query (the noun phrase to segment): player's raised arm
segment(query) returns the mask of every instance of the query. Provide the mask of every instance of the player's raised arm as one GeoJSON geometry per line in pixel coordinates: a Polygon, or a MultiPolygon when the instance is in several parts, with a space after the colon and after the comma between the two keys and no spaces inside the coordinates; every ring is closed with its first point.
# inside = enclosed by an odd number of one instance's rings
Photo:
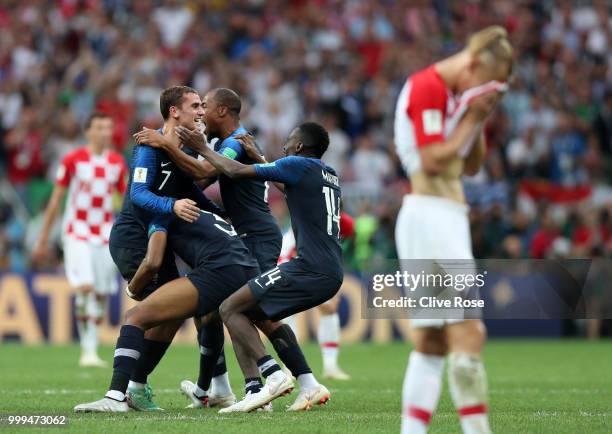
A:
{"type": "MultiPolygon", "coordinates": [[[[264,155],[262,155],[255,144],[252,134],[246,135],[238,135],[234,137],[238,140],[242,146],[247,155],[253,160],[260,164],[268,163],[264,155]]],[[[284,184],[277,182],[273,182],[277,189],[284,193],[284,184]]]]}
{"type": "MultiPolygon", "coordinates": [[[[201,155],[220,172],[231,178],[257,177],[257,175],[253,166],[251,165],[245,165],[219,154],[206,146],[202,151],[201,155]]],[[[179,125],[175,130],[181,141],[184,143],[192,142],[193,140],[197,140],[197,136],[201,136],[201,133],[190,130],[179,125]]]]}
{"type": "MultiPolygon", "coordinates": [[[[138,144],[146,144],[153,147],[163,149],[174,163],[194,180],[200,180],[206,178],[212,178],[218,175],[217,169],[208,162],[191,157],[184,152],[167,137],[161,134],[156,130],[144,128],[133,136],[138,144]]],[[[200,153],[198,145],[200,142],[204,148],[207,148],[203,134],[194,135],[193,140],[188,143],[184,142],[182,143],[200,153]]]]}
{"type": "Polygon", "coordinates": [[[477,174],[481,167],[484,161],[486,154],[486,142],[484,137],[484,133],[481,133],[476,143],[465,158],[464,163],[463,174],[469,176],[473,176],[477,174]]]}
{"type": "Polygon", "coordinates": [[[266,163],[268,162],[256,146],[252,134],[246,134],[244,135],[236,135],[235,138],[241,145],[245,152],[250,158],[258,163],[266,163]]]}
{"type": "Polygon", "coordinates": [[[135,153],[133,163],[134,169],[130,194],[134,204],[151,213],[162,215],[175,214],[180,218],[190,223],[194,221],[199,217],[200,209],[196,206],[195,202],[189,199],[182,199],[178,200],[171,197],[158,196],[150,191],[157,169],[157,163],[155,152],[151,147],[145,146],[139,146],[135,153]]]}
{"type": "Polygon", "coordinates": [[[481,135],[484,122],[500,99],[497,94],[492,93],[479,96],[473,100],[469,109],[459,123],[457,127],[449,137],[444,139],[443,130],[442,112],[434,109],[424,109],[412,116],[421,122],[415,122],[417,129],[417,134],[420,138],[419,152],[423,169],[428,176],[437,176],[456,158],[466,142],[474,139],[476,135],[481,135]]]}

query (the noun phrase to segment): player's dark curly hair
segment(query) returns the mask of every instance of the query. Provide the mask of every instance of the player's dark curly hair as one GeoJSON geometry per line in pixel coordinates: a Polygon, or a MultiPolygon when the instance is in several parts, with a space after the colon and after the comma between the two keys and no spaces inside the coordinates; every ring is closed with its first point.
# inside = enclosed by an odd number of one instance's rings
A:
{"type": "Polygon", "coordinates": [[[199,94],[196,90],[190,87],[186,86],[172,86],[163,90],[160,96],[160,111],[164,120],[168,120],[170,109],[172,106],[179,107],[185,94],[192,93],[199,94]]]}
{"type": "Polygon", "coordinates": [[[329,145],[329,134],[323,126],[314,122],[307,122],[298,126],[301,141],[303,144],[307,152],[313,155],[317,158],[321,158],[326,151],[329,145]]]}
{"type": "Polygon", "coordinates": [[[241,101],[239,95],[234,91],[230,89],[226,88],[217,88],[213,90],[214,94],[214,98],[216,102],[219,106],[226,106],[230,112],[236,117],[240,117],[239,116],[241,109],[241,101]]]}

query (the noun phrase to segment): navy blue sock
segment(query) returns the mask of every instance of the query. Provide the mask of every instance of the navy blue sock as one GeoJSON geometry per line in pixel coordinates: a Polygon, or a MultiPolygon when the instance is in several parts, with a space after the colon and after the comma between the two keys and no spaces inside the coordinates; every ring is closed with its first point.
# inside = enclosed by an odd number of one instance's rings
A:
{"type": "Polygon", "coordinates": [[[147,378],[153,371],[163,357],[171,342],[163,342],[144,339],[142,350],[142,354],[137,363],[136,368],[131,378],[132,381],[145,384],[147,383],[147,378]]]}
{"type": "Polygon", "coordinates": [[[245,396],[248,392],[255,393],[256,393],[260,391],[263,386],[263,385],[262,381],[260,377],[255,377],[251,378],[246,378],[245,381],[245,396]]]}
{"type": "Polygon", "coordinates": [[[219,321],[202,327],[198,333],[200,348],[200,364],[199,375],[197,383],[201,390],[208,390],[218,362],[220,354],[223,350],[224,338],[223,327],[223,323],[219,321]]]}
{"type": "Polygon", "coordinates": [[[257,361],[257,365],[263,377],[266,378],[275,372],[280,370],[280,366],[276,362],[270,355],[266,355],[257,361]]]}
{"type": "Polygon", "coordinates": [[[217,364],[215,365],[215,369],[213,373],[213,377],[217,377],[217,376],[225,374],[227,371],[227,369],[225,357],[224,348],[222,348],[221,353],[217,361],[217,364]]]}
{"type": "Polygon", "coordinates": [[[274,331],[269,337],[272,344],[280,359],[296,378],[300,375],[312,372],[298,343],[294,333],[289,325],[283,324],[274,331]]]}
{"type": "Polygon", "coordinates": [[[114,390],[125,394],[130,379],[136,367],[137,362],[141,355],[144,338],[144,331],[138,327],[130,325],[125,325],[121,327],[120,334],[118,338],[114,355],[113,374],[109,390],[114,390]]]}

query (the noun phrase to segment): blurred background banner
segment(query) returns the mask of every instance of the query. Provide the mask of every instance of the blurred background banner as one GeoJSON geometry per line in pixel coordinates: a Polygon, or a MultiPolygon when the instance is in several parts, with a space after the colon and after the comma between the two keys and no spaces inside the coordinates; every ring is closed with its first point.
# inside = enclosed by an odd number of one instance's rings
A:
{"type": "MultiPolygon", "coordinates": [[[[581,313],[571,317],[566,313],[550,310],[559,308],[557,287],[542,288],[542,276],[523,272],[509,273],[507,264],[505,273],[493,269],[487,278],[488,286],[480,294],[487,308],[484,316],[491,336],[539,336],[558,337],[577,333],[576,328],[589,328],[588,321],[573,321],[567,320],[588,318],[592,321],[610,317],[610,294],[587,291],[590,297],[580,298],[581,313]]],[[[27,344],[49,343],[61,345],[76,339],[76,328],[73,318],[73,291],[62,274],[30,273],[2,273],[0,277],[0,342],[19,342],[27,344]]],[[[406,339],[408,335],[408,316],[417,310],[405,308],[391,309],[367,309],[364,294],[374,294],[366,289],[371,282],[369,277],[347,273],[342,289],[339,311],[342,328],[342,341],[347,343],[364,341],[387,342],[398,339],[406,339]]],[[[100,342],[111,344],[116,341],[122,316],[128,308],[136,303],[128,298],[122,291],[110,298],[106,314],[100,329],[100,342]]],[[[299,315],[296,320],[299,339],[304,340],[314,337],[320,312],[315,309],[299,315]]],[[[191,320],[187,322],[174,341],[192,343],[196,341],[196,335],[191,320]]],[[[379,293],[388,299],[401,297],[402,292],[393,286],[379,293]]],[[[452,313],[445,312],[432,315],[433,309],[424,309],[429,318],[455,318],[452,313]]],[[[605,323],[607,332],[610,324],[608,319],[605,323]]],[[[596,271],[609,273],[609,268],[596,271]]],[[[602,291],[601,282],[595,290],[602,291]]]]}
{"type": "MultiPolygon", "coordinates": [[[[131,0],[6,0],[0,3],[0,269],[2,273],[0,299],[4,301],[22,292],[38,322],[19,326],[29,328],[32,342],[47,337],[49,312],[71,315],[64,289],[50,291],[51,285],[61,286],[62,256],[59,219],[51,240],[55,251],[41,264],[31,264],[29,252],[40,231],[43,210],[52,188],[58,163],[64,154],[85,142],[82,125],[95,109],[110,114],[114,121],[113,146],[129,160],[134,144],[130,135],[144,126],[160,127],[159,94],[164,87],[187,83],[203,94],[217,85],[234,89],[243,97],[242,122],[254,134],[269,160],[279,157],[283,140],[292,128],[304,120],[318,120],[330,131],[331,146],[323,159],[338,172],[343,186],[343,208],[355,217],[355,238],[345,242],[346,271],[361,274],[360,263],[395,258],[394,227],[402,196],[410,191],[410,181],[402,170],[392,140],[396,97],[409,75],[462,48],[469,34],[493,23],[505,26],[515,51],[515,71],[510,90],[486,127],[488,158],[480,173],[464,182],[470,213],[474,256],[478,258],[609,258],[612,254],[612,18],[609,1],[458,1],[220,0],[131,0]]],[[[287,211],[281,194],[271,188],[270,204],[283,229],[288,227],[287,211]]],[[[605,324],[573,325],[564,328],[596,336],[607,331],[605,324]]],[[[72,336],[72,328],[63,326],[52,333],[52,342],[72,336]]],[[[519,326],[490,326],[491,334],[520,330],[519,326]]],[[[346,301],[341,309],[346,327],[349,309],[346,301]]],[[[1,310],[3,328],[12,313],[1,310]]],[[[382,332],[354,332],[359,338],[382,332]]]]}

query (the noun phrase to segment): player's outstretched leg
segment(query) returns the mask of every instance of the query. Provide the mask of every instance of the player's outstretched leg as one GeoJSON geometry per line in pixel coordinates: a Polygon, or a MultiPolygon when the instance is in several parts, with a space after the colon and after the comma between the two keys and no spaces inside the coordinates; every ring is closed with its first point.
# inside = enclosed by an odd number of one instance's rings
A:
{"type": "Polygon", "coordinates": [[[153,401],[153,389],[148,381],[148,377],[153,371],[163,357],[173,338],[183,321],[179,320],[158,326],[146,331],[141,356],[138,360],[135,370],[129,382],[127,397],[128,405],[133,409],[139,411],[159,411],[164,410],[153,401]]]}
{"type": "Polygon", "coordinates": [[[298,343],[295,335],[290,326],[281,322],[274,322],[268,320],[256,322],[257,326],[268,337],[281,360],[297,380],[300,385],[300,392],[296,400],[287,410],[290,411],[301,411],[308,410],[315,405],[325,404],[330,398],[330,393],[328,389],[317,381],[310,368],[298,343]]]}
{"type": "Polygon", "coordinates": [[[198,289],[186,278],[179,278],[162,286],[138,305],[127,312],[124,324],[121,328],[115,351],[112,380],[108,391],[103,399],[94,402],[78,405],[74,408],[75,412],[127,412],[129,408],[126,398],[128,384],[143,350],[145,331],[163,323],[187,319],[196,313],[198,306],[198,289]]]}
{"type": "Polygon", "coordinates": [[[488,421],[487,410],[487,381],[484,366],[480,355],[485,339],[486,331],[481,320],[470,320],[446,326],[446,331],[449,344],[449,353],[448,360],[449,364],[448,375],[450,392],[456,409],[459,414],[462,429],[465,434],[487,434],[491,432],[488,421]]]}
{"type": "Polygon", "coordinates": [[[200,319],[198,335],[200,354],[199,376],[196,384],[188,380],[181,381],[181,391],[192,402],[187,408],[201,408],[218,406],[222,408],[227,407],[235,403],[235,397],[230,386],[223,352],[224,340],[223,324],[217,312],[200,319]],[[209,390],[214,379],[214,390],[209,390]]]}
{"type": "Polygon", "coordinates": [[[333,299],[319,306],[320,316],[317,337],[321,350],[323,362],[323,377],[336,380],[349,380],[350,376],[339,367],[338,362],[340,347],[340,319],[337,312],[339,301],[339,297],[334,297],[333,299]]]}
{"type": "Polygon", "coordinates": [[[416,349],[410,353],[409,361],[403,385],[402,400],[402,415],[401,434],[423,434],[427,432],[428,426],[435,411],[441,394],[443,372],[444,368],[444,357],[446,350],[444,335],[442,329],[430,328],[412,328],[411,333],[411,339],[416,349]]]}
{"type": "MultiPolygon", "coordinates": [[[[261,407],[280,396],[290,393],[293,388],[293,380],[283,372],[277,362],[267,353],[259,335],[250,318],[246,313],[254,310],[258,301],[255,299],[249,286],[245,285],[225,300],[219,310],[222,318],[231,336],[234,346],[243,347],[236,353],[251,357],[257,360],[257,365],[261,374],[267,381],[259,392],[245,396],[245,398],[234,405],[219,411],[224,413],[236,411],[249,412],[261,407]]],[[[246,378],[247,373],[243,372],[246,378]]]]}

